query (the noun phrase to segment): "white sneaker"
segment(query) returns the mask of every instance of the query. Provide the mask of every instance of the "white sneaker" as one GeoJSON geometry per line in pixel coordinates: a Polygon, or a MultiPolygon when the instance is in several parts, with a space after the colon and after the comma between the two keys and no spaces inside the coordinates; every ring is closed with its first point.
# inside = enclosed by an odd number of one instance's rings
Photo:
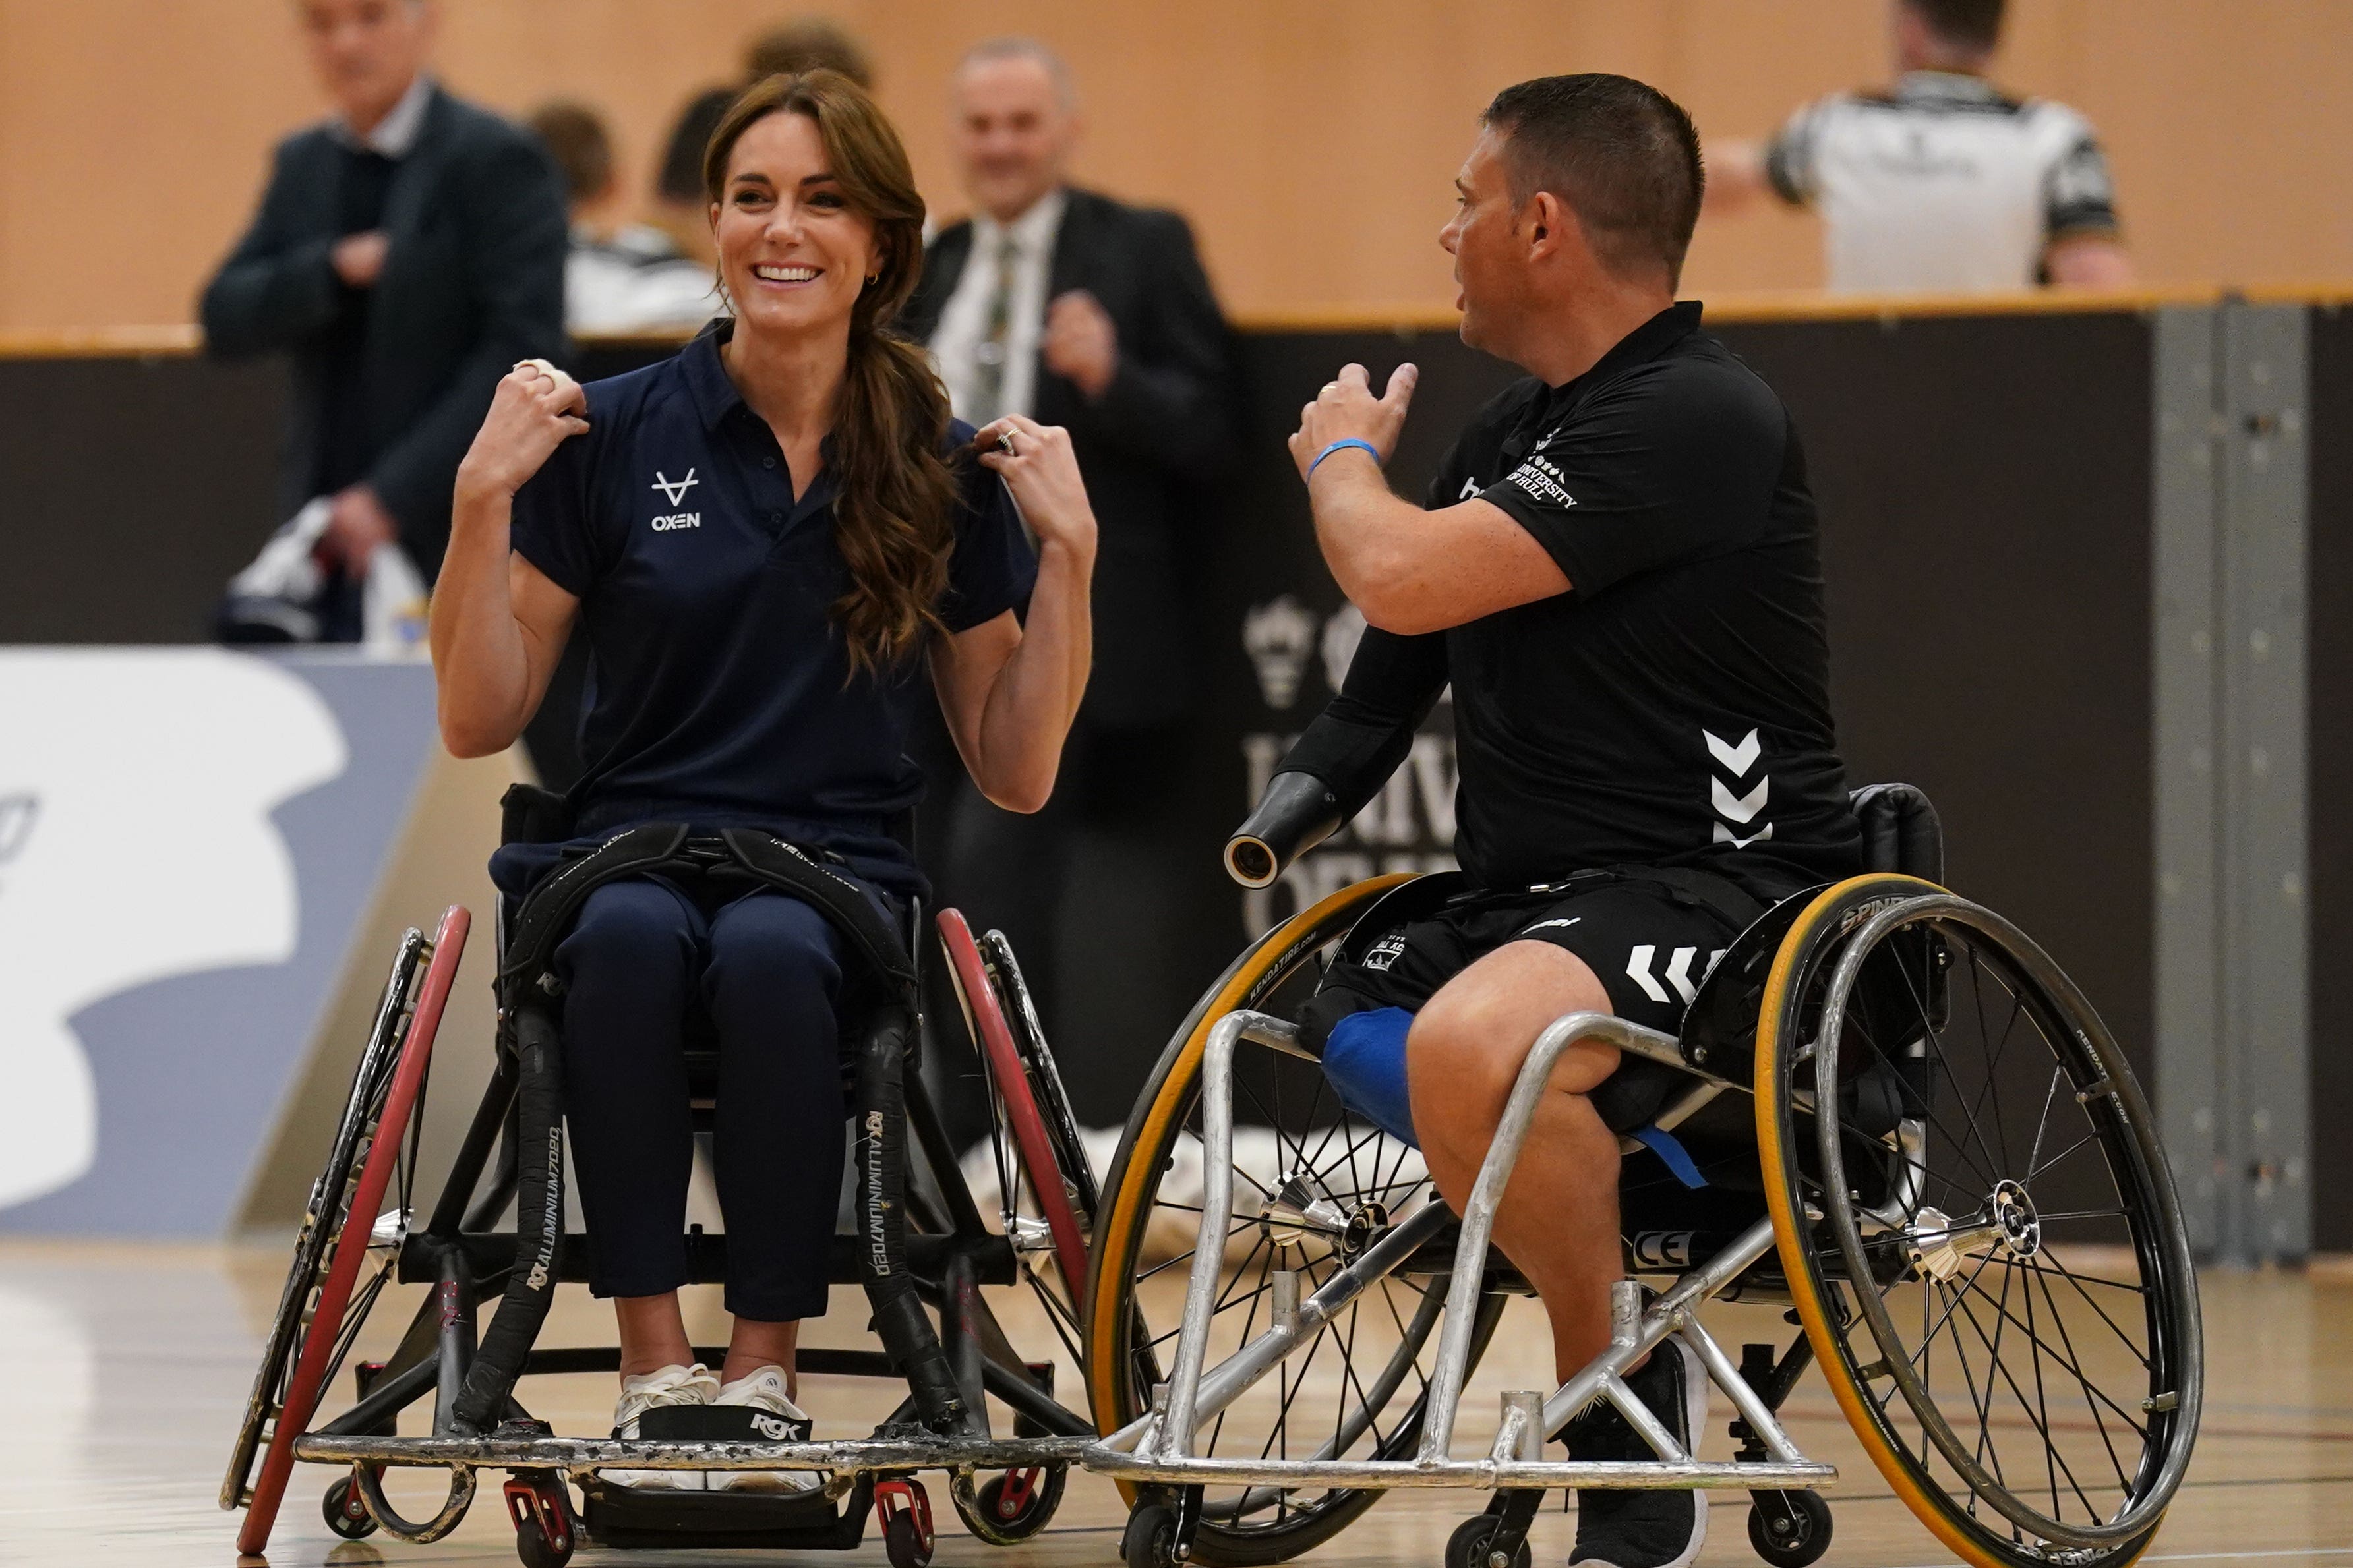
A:
{"type": "MultiPolygon", "coordinates": [[[[811,1419],[789,1398],[786,1375],[781,1367],[771,1363],[722,1387],[711,1403],[715,1405],[745,1407],[754,1413],[754,1426],[768,1441],[804,1442],[809,1439],[811,1419]]],[[[707,1489],[791,1494],[815,1490],[823,1484],[822,1473],[811,1470],[706,1471],[707,1489]]]]}
{"type": "MultiPolygon", "coordinates": [[[[634,1439],[639,1436],[639,1420],[647,1411],[659,1407],[710,1405],[721,1391],[718,1378],[699,1362],[691,1366],[669,1365],[649,1374],[623,1378],[621,1394],[616,1406],[612,1436],[617,1439],[634,1439]]],[[[669,1489],[706,1489],[703,1472],[684,1470],[607,1470],[600,1473],[607,1482],[631,1487],[669,1489]]]]}

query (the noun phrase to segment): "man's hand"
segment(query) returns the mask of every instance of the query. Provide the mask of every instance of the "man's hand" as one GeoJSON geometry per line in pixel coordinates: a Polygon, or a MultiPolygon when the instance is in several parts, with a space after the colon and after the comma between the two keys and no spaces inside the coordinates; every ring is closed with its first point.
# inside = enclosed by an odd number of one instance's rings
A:
{"type": "Polygon", "coordinates": [[[1068,291],[1053,300],[1048,310],[1040,348],[1047,369],[1073,382],[1089,399],[1099,398],[1113,381],[1118,368],[1119,350],[1115,325],[1098,300],[1083,289],[1068,291]]]}
{"type": "Polygon", "coordinates": [[[1363,365],[1353,363],[1343,367],[1335,381],[1325,384],[1316,400],[1303,406],[1301,427],[1289,440],[1289,447],[1303,479],[1319,453],[1335,440],[1354,438],[1369,441],[1378,453],[1378,462],[1384,467],[1393,453],[1419,376],[1418,367],[1409,363],[1399,365],[1392,374],[1385,395],[1377,399],[1370,394],[1368,374],[1363,365]]]}
{"type": "Polygon", "coordinates": [[[331,250],[332,266],[345,284],[355,289],[371,289],[380,278],[388,254],[390,237],[382,230],[372,230],[348,236],[337,241],[331,250]]]}
{"type": "Polygon", "coordinates": [[[353,580],[364,576],[370,558],[377,547],[397,542],[397,524],[373,490],[364,484],[349,488],[332,497],[328,525],[319,542],[318,553],[353,580]]]}
{"type": "Polygon", "coordinates": [[[498,383],[489,412],[457,473],[456,489],[459,497],[497,493],[511,497],[533,476],[565,438],[587,432],[586,393],[574,378],[540,358],[520,362],[498,383]]]}

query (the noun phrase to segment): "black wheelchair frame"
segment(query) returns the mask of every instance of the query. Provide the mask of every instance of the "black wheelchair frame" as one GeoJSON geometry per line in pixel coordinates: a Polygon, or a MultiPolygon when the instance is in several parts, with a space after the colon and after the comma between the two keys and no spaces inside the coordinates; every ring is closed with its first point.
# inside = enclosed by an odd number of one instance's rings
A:
{"type": "MultiPolygon", "coordinates": [[[[934,1545],[929,1504],[915,1471],[946,1469],[957,1511],[984,1540],[1008,1545],[1044,1528],[1091,1424],[1054,1398],[1051,1364],[1021,1358],[976,1288],[1019,1283],[1025,1271],[1014,1237],[989,1228],[962,1176],[953,1145],[914,1063],[923,1037],[921,910],[897,932],[819,854],[750,831],[691,840],[684,826],[657,825],[623,833],[557,869],[519,908],[501,908],[496,1067],[424,1225],[412,1226],[416,1122],[432,1036],[466,933],[462,910],[453,910],[432,943],[413,930],[402,944],[329,1166],[320,1181],[221,1500],[248,1509],[239,1550],[262,1550],[293,1460],[348,1465],[323,1501],[330,1528],[354,1539],[376,1529],[420,1543],[448,1535],[471,1507],[477,1468],[502,1468],[521,1557],[534,1568],[565,1562],[584,1532],[601,1545],[849,1549],[860,1543],[870,1510],[880,1518],[893,1568],[921,1568],[934,1545]],[[649,874],[712,877],[793,892],[825,911],[865,961],[845,1005],[860,1229],[835,1237],[830,1280],[865,1288],[882,1350],[803,1349],[802,1373],[903,1379],[909,1395],[868,1440],[792,1444],[559,1439],[514,1398],[522,1377],[619,1370],[618,1348],[536,1349],[554,1287],[586,1280],[586,1237],[565,1233],[554,946],[588,892],[611,879],[649,874]],[[389,1357],[353,1364],[358,1400],[332,1421],[308,1426],[318,1394],[346,1358],[370,1306],[387,1282],[431,1286],[389,1357]],[[822,1469],[822,1488],[790,1495],[628,1488],[601,1480],[604,1469],[822,1469]],[[430,1520],[404,1519],[381,1489],[386,1466],[447,1467],[448,1498],[430,1520]],[[431,1436],[399,1437],[398,1415],[431,1396],[431,1436]],[[375,1221],[369,1181],[399,1183],[396,1206],[375,1221]],[[991,1435],[985,1394],[1016,1412],[1012,1435],[991,1435]],[[375,1277],[362,1287],[349,1254],[363,1245],[375,1277]],[[575,1518],[565,1480],[580,1483],[586,1508],[575,1518]]],[[[1003,940],[992,933],[986,996],[957,986],[966,1013],[1020,1014],[1021,1082],[990,1075],[1001,1118],[1007,1096],[1059,1099],[1060,1086],[1003,940]]],[[[688,1063],[699,1130],[708,1127],[716,1056],[689,1026],[688,1063]]],[[[722,1280],[727,1238],[695,1229],[686,1237],[689,1282],[722,1280]]],[[[1093,1188],[1074,1140],[1054,1143],[1053,1191],[1093,1188]]],[[[509,799],[510,838],[523,837],[548,798],[520,785],[509,799]]],[[[1043,1120],[1068,1126],[1067,1105],[1054,1103],[1043,1120]]]]}

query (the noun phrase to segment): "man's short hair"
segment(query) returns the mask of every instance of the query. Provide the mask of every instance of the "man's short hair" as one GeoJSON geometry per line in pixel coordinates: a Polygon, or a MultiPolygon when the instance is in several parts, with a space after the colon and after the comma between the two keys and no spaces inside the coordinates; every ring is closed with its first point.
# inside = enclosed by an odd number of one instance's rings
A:
{"type": "Polygon", "coordinates": [[[807,16],[795,19],[757,35],[745,47],[745,68],[748,79],[755,82],[773,75],[796,75],[818,68],[834,69],[871,92],[874,75],[871,58],[862,45],[844,28],[823,17],[807,16]]]}
{"type": "Polygon", "coordinates": [[[1077,105],[1074,79],[1062,58],[1047,44],[1029,37],[1010,36],[987,39],[971,47],[958,62],[958,74],[976,65],[1004,59],[1029,59],[1042,67],[1053,86],[1060,107],[1067,110],[1077,105]]]}
{"type": "Polygon", "coordinates": [[[1482,121],[1501,135],[1514,202],[1522,205],[1539,191],[1551,191],[1571,208],[1601,262],[1621,275],[1663,266],[1671,287],[1676,286],[1698,216],[1704,182],[1698,134],[1688,113],[1660,90],[1631,79],[1603,72],[1539,78],[1506,89],[1486,108],[1482,121]]]}
{"type": "Polygon", "coordinates": [[[701,206],[704,202],[703,155],[713,132],[738,94],[734,89],[711,89],[697,95],[683,109],[666,146],[656,179],[656,195],[664,201],[701,206]]]}
{"type": "Polygon", "coordinates": [[[1990,52],[1997,47],[2005,15],[2006,0],[1902,0],[1942,42],[1960,47],[1990,52]]]}
{"type": "Polygon", "coordinates": [[[613,153],[608,132],[600,115],[582,103],[559,100],[544,105],[531,115],[526,125],[542,141],[563,176],[568,201],[575,204],[598,197],[608,188],[613,178],[613,153]]]}

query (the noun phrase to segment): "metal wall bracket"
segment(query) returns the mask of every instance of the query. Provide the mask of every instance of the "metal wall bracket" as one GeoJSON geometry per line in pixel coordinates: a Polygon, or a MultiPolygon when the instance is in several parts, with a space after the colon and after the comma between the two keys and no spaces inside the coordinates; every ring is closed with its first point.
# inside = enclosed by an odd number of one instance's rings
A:
{"type": "Polygon", "coordinates": [[[2311,1246],[2306,800],[2306,312],[2300,307],[2259,307],[2235,301],[2158,311],[2153,339],[2152,594],[2158,1097],[2164,1142],[2172,1153],[2192,1241],[2201,1256],[2240,1266],[2302,1258],[2311,1246]]]}

